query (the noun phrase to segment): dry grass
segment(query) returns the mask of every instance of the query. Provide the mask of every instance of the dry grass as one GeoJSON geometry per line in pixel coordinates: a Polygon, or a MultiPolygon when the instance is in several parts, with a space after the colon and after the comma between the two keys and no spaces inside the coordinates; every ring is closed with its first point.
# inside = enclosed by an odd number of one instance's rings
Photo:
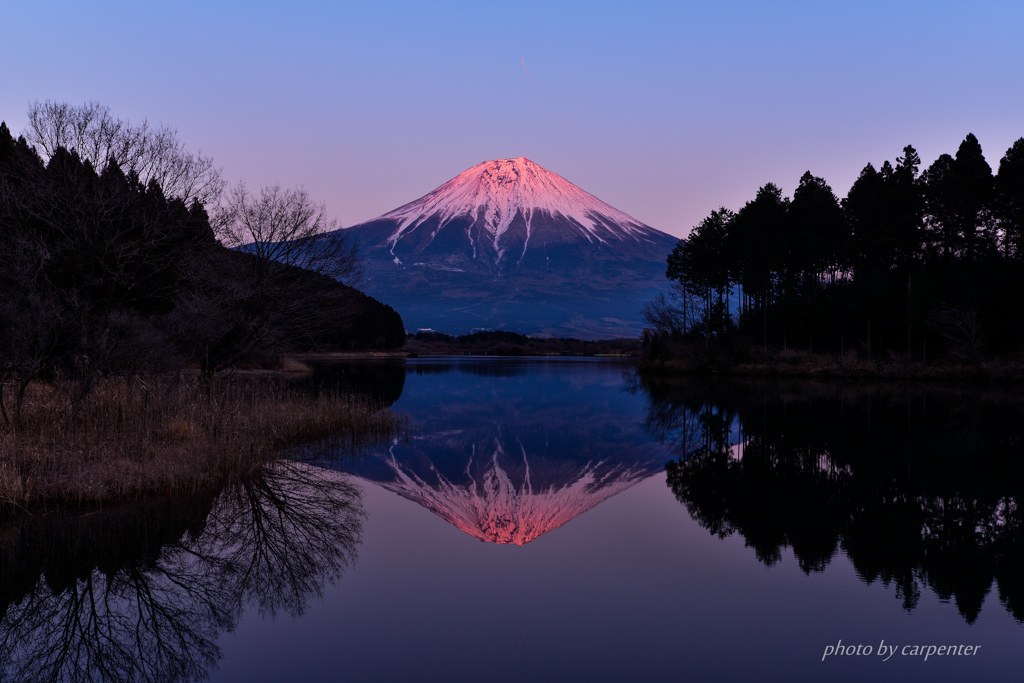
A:
{"type": "Polygon", "coordinates": [[[18,430],[0,423],[0,504],[7,508],[50,503],[93,503],[125,499],[149,494],[192,491],[257,466],[293,447],[315,443],[347,453],[391,439],[403,426],[403,419],[352,397],[327,394],[316,396],[301,392],[283,382],[256,378],[217,378],[207,388],[198,377],[157,377],[113,378],[102,381],[79,406],[72,405],[72,385],[60,383],[39,383],[29,386],[18,430]]]}

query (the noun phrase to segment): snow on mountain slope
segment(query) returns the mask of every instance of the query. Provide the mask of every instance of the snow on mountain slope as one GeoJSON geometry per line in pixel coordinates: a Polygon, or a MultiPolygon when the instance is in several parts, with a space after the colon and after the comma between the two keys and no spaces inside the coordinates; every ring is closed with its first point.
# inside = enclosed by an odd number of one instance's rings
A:
{"type": "Polygon", "coordinates": [[[524,157],[483,162],[472,167],[421,198],[381,216],[400,221],[396,231],[387,239],[392,244],[398,241],[404,232],[424,222],[428,216],[437,216],[439,220],[438,230],[457,216],[472,216],[482,223],[485,231],[493,237],[495,247],[518,213],[522,211],[526,224],[528,244],[533,216],[541,211],[553,216],[559,215],[577,226],[581,235],[589,241],[607,242],[606,235],[610,230],[624,237],[643,238],[653,229],[586,192],[557,174],[553,173],[524,157]]]}
{"type": "Polygon", "coordinates": [[[642,327],[639,311],[643,305],[669,286],[664,276],[667,257],[678,239],[644,224],[524,157],[483,162],[465,171],[424,196],[372,220],[334,233],[359,242],[368,293],[397,309],[408,329],[431,328],[460,335],[475,329],[510,329],[530,334],[580,337],[588,339],[638,335],[642,327]]]}
{"type": "Polygon", "coordinates": [[[472,260],[488,260],[496,263],[513,258],[521,261],[537,235],[543,235],[542,244],[579,242],[599,246],[617,245],[627,242],[652,245],[662,243],[667,236],[609,205],[560,176],[523,157],[483,162],[470,168],[424,196],[362,225],[375,227],[372,236],[358,226],[347,229],[367,246],[386,246],[392,260],[401,265],[403,255],[423,253],[443,233],[457,231],[461,239],[445,238],[446,250],[470,249],[472,260]]]}

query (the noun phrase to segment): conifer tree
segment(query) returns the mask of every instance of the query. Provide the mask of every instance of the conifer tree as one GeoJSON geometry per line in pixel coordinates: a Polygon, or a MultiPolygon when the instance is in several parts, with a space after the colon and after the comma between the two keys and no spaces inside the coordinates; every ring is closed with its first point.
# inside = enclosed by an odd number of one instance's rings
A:
{"type": "Polygon", "coordinates": [[[948,260],[954,258],[960,249],[957,227],[956,212],[952,199],[955,193],[954,166],[955,162],[952,155],[942,153],[922,175],[921,182],[923,188],[925,204],[925,250],[932,257],[940,257],[948,260]]]}
{"type": "Polygon", "coordinates": [[[788,230],[788,200],[783,197],[781,189],[773,183],[767,183],[759,189],[754,199],[746,203],[735,216],[729,235],[728,245],[736,260],[734,278],[742,287],[745,301],[744,314],[760,317],[763,346],[767,346],[767,319],[768,309],[773,302],[777,293],[778,274],[785,269],[785,259],[783,255],[788,246],[786,237],[788,230]]]}
{"type": "Polygon", "coordinates": [[[980,144],[974,134],[968,134],[958,149],[953,166],[954,182],[952,197],[956,227],[964,248],[964,259],[973,260],[990,248],[995,248],[995,240],[991,230],[990,213],[990,204],[993,192],[993,177],[991,168],[984,158],[980,144]]]}
{"type": "Polygon", "coordinates": [[[730,275],[730,258],[727,248],[727,236],[734,218],[734,213],[724,207],[714,211],[697,226],[685,240],[681,240],[668,258],[667,278],[678,282],[683,290],[696,296],[700,301],[700,326],[707,337],[725,330],[729,324],[729,315],[727,297],[731,282],[730,275]]]}
{"type": "Polygon", "coordinates": [[[1016,260],[1024,260],[1024,138],[1019,138],[1008,150],[1000,162],[999,169],[994,181],[995,189],[995,197],[993,205],[1003,240],[1003,250],[1005,255],[1016,260]]]}
{"type": "Polygon", "coordinates": [[[831,188],[824,179],[813,175],[808,170],[801,178],[789,206],[789,214],[793,241],[796,247],[792,253],[794,259],[792,267],[800,273],[806,285],[816,289],[827,274],[832,282],[836,273],[843,268],[842,251],[847,241],[846,224],[839,202],[831,188]]]}

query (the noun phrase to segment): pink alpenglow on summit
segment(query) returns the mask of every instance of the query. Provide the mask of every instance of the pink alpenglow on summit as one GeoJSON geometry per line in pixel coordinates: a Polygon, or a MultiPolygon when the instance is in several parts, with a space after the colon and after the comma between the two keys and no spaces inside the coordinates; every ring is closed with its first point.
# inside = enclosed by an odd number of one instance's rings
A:
{"type": "Polygon", "coordinates": [[[459,335],[477,329],[506,329],[528,334],[601,338],[638,335],[642,327],[639,312],[644,303],[669,287],[664,275],[666,259],[678,239],[648,226],[525,157],[484,162],[471,167],[420,198],[342,233],[360,242],[369,293],[399,311],[408,329],[430,328],[459,335]]]}
{"type": "Polygon", "coordinates": [[[526,465],[525,479],[518,482],[502,465],[505,456],[499,443],[494,454],[484,459],[470,477],[467,466],[467,476],[453,482],[435,469],[429,482],[391,456],[386,461],[393,473],[394,479],[380,483],[384,488],[421,505],[469,535],[486,542],[523,545],[559,527],[607,499],[623,491],[653,474],[642,466],[607,462],[587,462],[557,486],[535,486],[531,483],[529,461],[524,453],[521,458],[526,465]]]}
{"type": "Polygon", "coordinates": [[[656,231],[526,158],[486,161],[470,168],[421,198],[385,214],[381,217],[401,221],[387,241],[394,246],[406,231],[413,230],[436,216],[439,231],[457,217],[474,218],[480,233],[491,236],[491,244],[500,261],[505,249],[501,244],[503,235],[520,219],[525,235],[522,240],[522,254],[528,249],[534,217],[542,215],[549,220],[565,219],[563,228],[590,242],[597,241],[607,244],[613,241],[625,239],[640,240],[647,239],[656,231]]]}

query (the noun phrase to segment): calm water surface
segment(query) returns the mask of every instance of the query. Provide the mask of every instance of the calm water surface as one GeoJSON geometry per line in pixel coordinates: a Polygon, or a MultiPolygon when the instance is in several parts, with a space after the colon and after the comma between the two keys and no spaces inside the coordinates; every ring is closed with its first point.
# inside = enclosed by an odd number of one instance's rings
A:
{"type": "Polygon", "coordinates": [[[34,519],[0,532],[4,554],[0,657],[9,679],[70,679],[89,666],[95,680],[334,681],[489,681],[866,680],[1020,680],[1024,663],[1024,454],[1024,400],[1016,393],[829,384],[643,383],[613,361],[425,359],[399,364],[338,366],[320,376],[389,403],[411,420],[407,436],[366,456],[352,459],[319,448],[230,489],[83,518],[34,519]],[[912,656],[903,646],[980,645],[972,656],[912,656]],[[880,646],[899,647],[888,661],[876,654],[822,657],[829,646],[880,646]]]}

